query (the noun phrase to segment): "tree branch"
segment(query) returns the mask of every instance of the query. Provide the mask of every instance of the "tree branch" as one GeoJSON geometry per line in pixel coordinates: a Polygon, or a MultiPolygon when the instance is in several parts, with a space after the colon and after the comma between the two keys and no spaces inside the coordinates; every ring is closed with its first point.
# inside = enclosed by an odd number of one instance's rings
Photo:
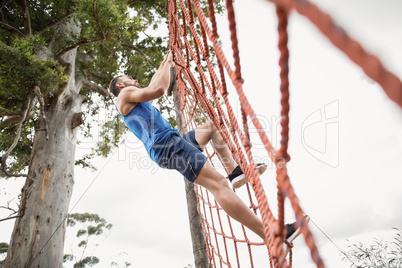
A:
{"type": "Polygon", "coordinates": [[[159,67],[151,61],[146,55],[144,52],[143,52],[137,47],[133,45],[129,44],[123,44],[121,45],[125,48],[131,49],[137,52],[145,58],[145,59],[148,63],[148,65],[149,63],[152,67],[157,68],[159,67]]]}
{"type": "Polygon", "coordinates": [[[12,216],[14,217],[9,217],[1,219],[0,218],[0,222],[13,219],[16,218],[20,218],[23,216],[12,216]]]}
{"type": "Polygon", "coordinates": [[[13,199],[9,201],[7,201],[7,207],[4,206],[0,206],[1,209],[6,209],[12,211],[12,212],[7,218],[13,215],[18,213],[19,212],[14,209],[10,207],[10,204],[13,199]]]}
{"type": "MultiPolygon", "coordinates": [[[[22,111],[18,111],[20,112],[11,112],[6,116],[8,116],[0,125],[0,131],[12,124],[14,124],[20,122],[21,118],[21,115],[22,111]]],[[[33,108],[36,104],[36,99],[34,99],[30,104],[28,109],[28,113],[24,121],[25,122],[33,118],[34,117],[34,113],[32,110],[32,106],[33,108]]],[[[20,100],[20,102],[25,103],[23,102],[27,100],[20,100]]]]}
{"type": "Polygon", "coordinates": [[[99,20],[96,7],[96,0],[93,0],[93,10],[95,19],[97,23],[98,24],[104,40],[105,38],[106,40],[106,36],[105,34],[102,26],[99,20]]]}
{"type": "Polygon", "coordinates": [[[132,1],[128,1],[127,4],[128,6],[135,3],[140,2],[147,2],[143,0],[130,0],[132,1]]]}
{"type": "Polygon", "coordinates": [[[96,92],[105,97],[110,97],[111,95],[108,90],[86,79],[83,79],[83,84],[86,86],[90,89],[96,92]]]}
{"type": "MultiPolygon", "coordinates": [[[[20,112],[3,112],[0,116],[1,117],[8,116],[1,122],[0,123],[0,132],[7,127],[13,124],[17,123],[21,121],[21,115],[22,111],[18,111],[20,112]]],[[[31,109],[32,107],[36,105],[36,98],[35,100],[31,102],[29,107],[28,110],[28,114],[27,114],[25,119],[24,122],[29,120],[33,118],[34,117],[34,113],[31,109]]],[[[20,102],[23,102],[27,100],[25,100],[20,100],[20,102]]],[[[0,164],[1,166],[1,162],[0,164]]]]}
{"type": "Polygon", "coordinates": [[[28,9],[26,0],[18,0],[17,2],[20,7],[22,8],[24,20],[24,30],[25,36],[28,36],[32,34],[31,23],[30,15],[28,9]]]}
{"type": "Polygon", "coordinates": [[[73,14],[76,12],[74,11],[75,12],[68,13],[64,16],[63,16],[58,20],[54,21],[53,23],[48,25],[39,31],[38,34],[40,35],[42,34],[49,29],[60,24],[62,22],[68,18],[73,14]]]}
{"type": "Polygon", "coordinates": [[[12,33],[19,35],[20,37],[24,37],[24,33],[23,33],[19,30],[8,24],[1,22],[0,23],[0,28],[9,32],[12,33]]]}
{"type": "Polygon", "coordinates": [[[85,53],[79,53],[78,56],[82,61],[86,63],[93,62],[96,58],[96,52],[95,50],[91,50],[85,53]]]}
{"type": "Polygon", "coordinates": [[[74,49],[80,46],[81,45],[92,43],[98,42],[103,40],[104,39],[88,40],[85,39],[78,42],[71,46],[64,49],[55,56],[58,58],[60,57],[69,51],[74,49]]]}
{"type": "Polygon", "coordinates": [[[56,58],[60,64],[64,67],[65,67],[63,74],[68,76],[71,75],[72,70],[71,69],[71,64],[70,64],[63,59],[62,59],[61,55],[59,56],[56,57],[56,58]]]}
{"type": "Polygon", "coordinates": [[[21,133],[22,126],[27,116],[28,112],[32,100],[33,99],[30,98],[26,99],[23,105],[23,108],[21,112],[21,115],[16,134],[13,142],[6,152],[1,156],[1,169],[4,174],[9,177],[13,176],[16,177],[25,176],[27,175],[19,174],[13,175],[8,172],[6,166],[6,161],[9,155],[16,146],[20,137],[21,133]]]}
{"type": "Polygon", "coordinates": [[[21,113],[19,112],[0,112],[0,117],[11,116],[18,115],[21,113]]]}
{"type": "Polygon", "coordinates": [[[93,73],[94,72],[88,71],[86,73],[86,77],[87,77],[91,80],[101,79],[103,78],[102,75],[93,73]]]}
{"type": "MultiPolygon", "coordinates": [[[[19,114],[17,115],[11,115],[6,118],[0,125],[0,131],[1,131],[12,124],[13,124],[17,123],[21,121],[21,115],[19,114]]],[[[26,117],[25,121],[29,120],[33,118],[34,114],[32,111],[29,111],[26,117]]]]}
{"type": "MultiPolygon", "coordinates": [[[[39,86],[35,86],[34,88],[34,92],[36,95],[38,99],[40,106],[40,117],[43,121],[44,125],[44,129],[46,133],[46,140],[49,140],[48,131],[48,126],[45,113],[44,111],[45,101],[44,103],[44,98],[40,90],[39,86]]],[[[42,130],[42,127],[41,128],[42,130]]]]}
{"type": "MultiPolygon", "coordinates": [[[[63,75],[67,76],[65,77],[70,77],[72,73],[72,68],[71,64],[65,61],[62,57],[62,55],[56,57],[57,61],[64,67],[63,75]]],[[[54,94],[54,98],[55,102],[57,102],[59,97],[63,93],[67,86],[67,82],[63,82],[58,85],[58,89],[54,94]]]]}

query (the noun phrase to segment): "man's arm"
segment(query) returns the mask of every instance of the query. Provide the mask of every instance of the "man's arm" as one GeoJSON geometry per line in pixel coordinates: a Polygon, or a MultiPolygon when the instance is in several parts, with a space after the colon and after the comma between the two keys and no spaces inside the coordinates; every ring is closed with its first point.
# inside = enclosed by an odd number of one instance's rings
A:
{"type": "Polygon", "coordinates": [[[174,66],[172,53],[169,51],[160,65],[157,71],[152,78],[150,83],[147,87],[143,88],[138,88],[134,86],[129,86],[123,89],[119,96],[122,102],[135,103],[144,102],[148,101],[162,97],[168,88],[174,77],[171,77],[170,67],[174,66]]]}
{"type": "Polygon", "coordinates": [[[136,103],[150,101],[154,99],[156,99],[160,97],[165,93],[166,89],[161,86],[160,86],[156,85],[149,85],[148,87],[142,88],[138,88],[134,86],[129,86],[123,89],[120,93],[118,97],[119,101],[123,103],[136,103]]]}
{"type": "Polygon", "coordinates": [[[138,88],[134,86],[128,86],[121,91],[117,98],[116,105],[119,112],[123,115],[127,115],[130,111],[137,103],[142,102],[150,101],[154,99],[158,98],[164,94],[164,90],[161,88],[154,88],[149,86],[145,88],[138,88]]]}

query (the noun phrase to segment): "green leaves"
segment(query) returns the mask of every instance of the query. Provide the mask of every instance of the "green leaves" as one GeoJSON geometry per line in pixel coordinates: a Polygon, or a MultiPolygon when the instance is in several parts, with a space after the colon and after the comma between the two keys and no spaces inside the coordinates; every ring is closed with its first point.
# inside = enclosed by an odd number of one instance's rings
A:
{"type": "Polygon", "coordinates": [[[100,218],[98,214],[82,213],[75,213],[73,214],[69,214],[67,223],[69,227],[70,226],[75,226],[76,223],[87,223],[91,222],[98,223],[106,223],[106,220],[102,218],[100,218]]]}
{"type": "MultiPolygon", "coordinates": [[[[110,230],[111,229],[113,225],[108,223],[105,219],[101,218],[100,218],[98,214],[82,213],[73,213],[75,214],[70,214],[68,217],[67,224],[68,226],[73,227],[78,223],[84,224],[87,227],[84,229],[79,229],[76,234],[76,237],[80,238],[81,237],[85,235],[89,237],[92,236],[97,236],[103,233],[104,229],[110,230]]],[[[82,245],[86,245],[84,242],[82,245]]],[[[81,241],[80,245],[83,242],[81,241]]]]}
{"type": "Polygon", "coordinates": [[[75,263],[73,267],[76,268],[83,268],[87,266],[91,267],[100,262],[98,258],[94,256],[89,256],[91,257],[86,257],[77,263],[75,263]]]}
{"type": "Polygon", "coordinates": [[[366,245],[361,242],[354,243],[348,245],[348,250],[344,254],[343,261],[347,261],[351,262],[351,267],[363,268],[368,267],[388,268],[397,267],[402,263],[402,235],[401,230],[397,228],[392,228],[397,231],[397,232],[391,243],[387,241],[383,241],[376,238],[374,240],[371,244],[366,245]]]}
{"type": "MultiPolygon", "coordinates": [[[[168,35],[154,30],[159,27],[166,28],[165,0],[139,1],[111,0],[41,0],[39,1],[27,1],[27,10],[25,10],[14,1],[6,1],[1,8],[3,21],[0,27],[0,155],[10,147],[16,132],[16,125],[24,101],[28,98],[34,98],[33,87],[39,86],[45,102],[45,112],[49,112],[49,107],[54,107],[59,95],[66,89],[67,85],[86,99],[83,108],[86,129],[81,127],[84,132],[84,137],[89,135],[92,117],[105,106],[110,107],[113,102],[111,98],[93,98],[101,91],[91,88],[91,84],[106,92],[110,80],[117,74],[125,73],[134,76],[142,85],[147,85],[166,51],[166,39],[168,35]],[[30,16],[23,16],[27,11],[30,16]],[[76,54],[68,53],[76,50],[76,54]],[[75,59],[67,58],[75,55],[75,59]],[[82,79],[89,83],[81,83],[82,79]]],[[[18,146],[11,152],[7,162],[7,170],[18,172],[25,168],[30,156],[35,132],[34,122],[39,116],[37,104],[30,107],[28,120],[24,122],[18,146]]],[[[84,167],[92,167],[88,161],[95,155],[107,156],[110,151],[116,147],[123,130],[120,118],[114,116],[100,123],[104,124],[94,152],[75,162],[84,167]]]]}
{"type": "Polygon", "coordinates": [[[6,254],[9,246],[8,243],[2,242],[0,242],[0,267],[3,267],[4,266],[6,254]]]}
{"type": "Polygon", "coordinates": [[[96,239],[94,238],[104,233],[105,230],[109,230],[112,228],[112,224],[108,223],[105,219],[101,218],[98,214],[84,213],[75,213],[73,214],[69,214],[67,221],[67,226],[70,227],[69,229],[80,227],[76,232],[75,237],[79,239],[77,246],[82,249],[82,254],[64,254],[63,262],[75,261],[74,267],[90,267],[95,264],[99,263],[99,259],[95,256],[88,256],[84,257],[86,249],[93,244],[91,241],[96,239]],[[81,259],[78,259],[77,256],[81,256],[81,259]]]}
{"type": "Polygon", "coordinates": [[[51,94],[57,90],[59,84],[67,80],[63,75],[63,68],[52,58],[44,61],[40,60],[35,53],[40,51],[40,39],[32,37],[28,39],[16,38],[8,45],[4,43],[0,43],[0,99],[9,100],[3,104],[10,103],[20,102],[30,95],[32,95],[32,90],[34,86],[39,85],[43,91],[51,94]]]}

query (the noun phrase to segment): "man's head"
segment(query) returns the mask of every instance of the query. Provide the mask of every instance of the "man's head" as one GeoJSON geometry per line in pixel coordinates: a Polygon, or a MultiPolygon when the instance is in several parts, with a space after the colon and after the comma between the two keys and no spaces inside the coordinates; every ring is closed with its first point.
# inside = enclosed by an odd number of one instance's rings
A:
{"type": "Polygon", "coordinates": [[[109,85],[109,89],[112,94],[117,97],[122,89],[123,89],[128,86],[134,86],[140,88],[140,86],[137,80],[135,80],[131,77],[130,76],[126,76],[120,75],[121,76],[116,76],[116,77],[112,79],[109,85]]]}

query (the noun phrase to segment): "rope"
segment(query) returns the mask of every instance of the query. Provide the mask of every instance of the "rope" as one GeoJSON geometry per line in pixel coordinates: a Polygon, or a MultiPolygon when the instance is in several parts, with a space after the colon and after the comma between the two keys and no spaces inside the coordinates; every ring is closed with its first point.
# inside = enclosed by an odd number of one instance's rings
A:
{"type": "Polygon", "coordinates": [[[396,75],[387,70],[381,62],[376,56],[369,53],[355,40],[349,36],[345,30],[334,22],[330,15],[322,11],[315,5],[306,0],[267,0],[267,1],[286,6],[289,11],[293,9],[310,20],[329,40],[356,64],[361,67],[364,72],[381,86],[388,97],[402,107],[402,82],[396,75]]]}
{"type": "MultiPolygon", "coordinates": [[[[280,86],[281,98],[281,142],[278,151],[273,147],[246,96],[243,91],[243,83],[234,9],[232,0],[225,1],[229,25],[232,54],[231,60],[224,54],[219,36],[213,0],[207,0],[207,10],[203,8],[200,0],[168,0],[169,26],[169,47],[173,52],[177,74],[177,87],[184,133],[208,119],[213,121],[232,154],[234,159],[244,172],[249,182],[245,187],[250,209],[261,217],[263,223],[266,243],[256,240],[254,236],[227,216],[211,194],[204,188],[195,185],[195,190],[198,200],[198,211],[202,219],[203,229],[206,240],[206,250],[212,267],[231,267],[235,266],[256,267],[255,260],[261,265],[261,256],[256,254],[266,247],[265,261],[272,267],[292,267],[292,248],[287,261],[283,247],[285,231],[284,224],[284,202],[289,200],[306,243],[310,251],[312,259],[318,267],[325,267],[320,256],[287,172],[287,162],[291,160],[288,153],[289,131],[289,57],[287,23],[290,12],[294,10],[310,19],[334,45],[340,49],[365,71],[368,76],[379,83],[390,98],[402,107],[402,83],[395,75],[386,70],[376,57],[368,53],[340,27],[335,24],[329,15],[323,12],[316,6],[305,0],[298,1],[290,0],[268,0],[275,4],[278,21],[278,48],[280,52],[279,66],[281,82],[280,86]],[[278,215],[272,213],[254,161],[248,128],[248,121],[252,122],[269,156],[276,168],[278,215]],[[229,93],[226,77],[230,79],[240,101],[241,122],[236,118],[234,109],[228,97],[229,93]],[[276,228],[275,234],[272,227],[276,228]]],[[[213,166],[220,160],[218,155],[208,146],[205,151],[213,166]]]]}

